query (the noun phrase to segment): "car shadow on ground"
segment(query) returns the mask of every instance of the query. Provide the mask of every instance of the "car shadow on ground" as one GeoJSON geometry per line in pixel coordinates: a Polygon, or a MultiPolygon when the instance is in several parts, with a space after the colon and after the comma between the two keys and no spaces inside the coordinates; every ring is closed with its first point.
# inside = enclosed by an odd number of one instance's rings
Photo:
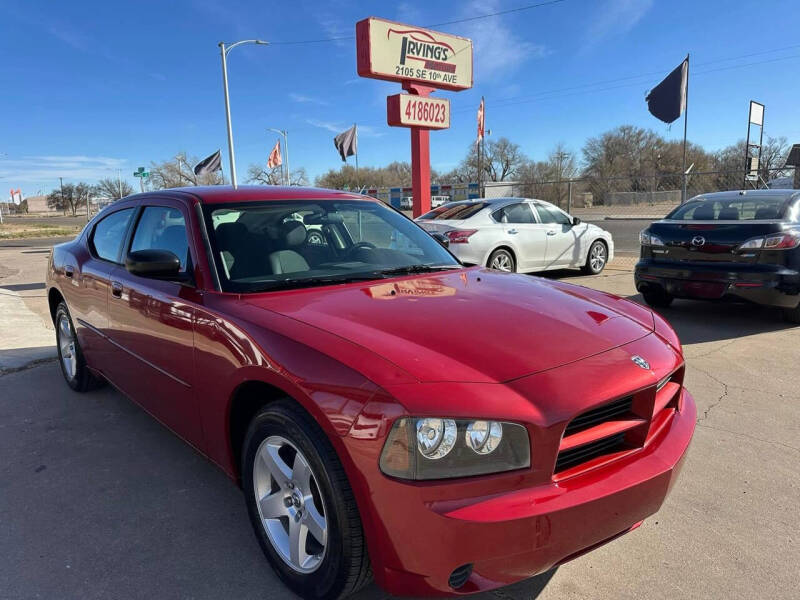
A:
{"type": "MultiPolygon", "coordinates": [[[[719,302],[676,299],[668,308],[654,309],[660,314],[673,326],[684,345],[741,338],[768,332],[778,331],[799,327],[784,320],[780,309],[743,302],[719,302]]],[[[550,279],[567,280],[586,276],[579,270],[562,269],[533,274],[550,279]]],[[[632,275],[629,271],[616,271],[609,269],[599,276],[632,275]]],[[[634,294],[625,297],[647,307],[641,294],[634,294]]]]}
{"type": "MultiPolygon", "coordinates": [[[[784,320],[780,308],[745,303],[729,302],[713,302],[677,299],[668,308],[654,309],[672,325],[684,345],[748,337],[757,334],[790,329],[799,327],[784,320]]],[[[627,298],[647,307],[640,293],[627,298]]]]}
{"type": "MultiPolygon", "coordinates": [[[[476,600],[534,600],[539,597],[557,571],[557,567],[544,573],[517,583],[490,591],[472,595],[469,598],[476,600]]],[[[394,597],[388,595],[373,583],[352,597],[352,600],[381,600],[394,597]]]]}

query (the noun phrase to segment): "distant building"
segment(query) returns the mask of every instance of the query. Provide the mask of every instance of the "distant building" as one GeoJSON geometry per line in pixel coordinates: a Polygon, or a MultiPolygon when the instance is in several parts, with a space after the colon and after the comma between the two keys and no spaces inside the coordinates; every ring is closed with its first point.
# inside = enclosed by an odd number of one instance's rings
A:
{"type": "Polygon", "coordinates": [[[47,197],[43,195],[37,196],[30,196],[26,198],[28,207],[28,214],[39,214],[48,213],[55,214],[59,212],[57,209],[48,207],[47,202],[47,197]]]}

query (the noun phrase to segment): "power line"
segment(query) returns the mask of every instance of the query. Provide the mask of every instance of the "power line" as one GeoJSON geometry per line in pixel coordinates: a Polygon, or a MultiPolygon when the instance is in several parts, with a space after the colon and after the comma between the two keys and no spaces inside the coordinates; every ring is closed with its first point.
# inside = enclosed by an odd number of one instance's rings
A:
{"type": "MultiPolygon", "coordinates": [[[[450,21],[432,24],[424,26],[425,28],[438,27],[500,16],[534,9],[565,2],[568,0],[548,0],[546,1],[506,10],[483,14],[450,21]]],[[[354,40],[356,37],[351,35],[307,40],[270,42],[270,45],[294,45],[311,44],[331,42],[354,40]]]]}

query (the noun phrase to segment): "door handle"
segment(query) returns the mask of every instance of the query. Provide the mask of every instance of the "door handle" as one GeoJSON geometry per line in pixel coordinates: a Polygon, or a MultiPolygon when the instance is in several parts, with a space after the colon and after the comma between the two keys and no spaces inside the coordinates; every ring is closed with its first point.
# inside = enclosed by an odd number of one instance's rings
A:
{"type": "Polygon", "coordinates": [[[548,236],[553,236],[557,234],[557,231],[553,230],[548,230],[547,233],[548,236]]]}
{"type": "Polygon", "coordinates": [[[74,274],[74,267],[70,265],[65,265],[64,270],[65,277],[72,278],[74,274]]]}
{"type": "Polygon", "coordinates": [[[123,287],[121,283],[112,280],[111,285],[111,292],[113,296],[117,298],[121,298],[123,289],[123,287]]]}
{"type": "Polygon", "coordinates": [[[506,232],[509,234],[516,234],[519,232],[515,229],[510,229],[506,232]]]}

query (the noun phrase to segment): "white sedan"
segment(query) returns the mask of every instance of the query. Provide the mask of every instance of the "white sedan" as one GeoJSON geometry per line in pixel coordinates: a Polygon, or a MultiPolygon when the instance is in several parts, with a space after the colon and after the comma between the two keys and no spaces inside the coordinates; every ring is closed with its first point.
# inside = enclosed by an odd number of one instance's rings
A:
{"type": "Polygon", "coordinates": [[[588,274],[599,274],[614,255],[614,246],[611,234],[604,229],[571,216],[554,205],[541,200],[518,198],[499,198],[495,199],[479,199],[445,204],[417,218],[416,222],[430,233],[441,233],[448,239],[450,251],[465,264],[482,265],[503,271],[518,272],[531,272],[573,267],[582,269],[588,274]]]}

